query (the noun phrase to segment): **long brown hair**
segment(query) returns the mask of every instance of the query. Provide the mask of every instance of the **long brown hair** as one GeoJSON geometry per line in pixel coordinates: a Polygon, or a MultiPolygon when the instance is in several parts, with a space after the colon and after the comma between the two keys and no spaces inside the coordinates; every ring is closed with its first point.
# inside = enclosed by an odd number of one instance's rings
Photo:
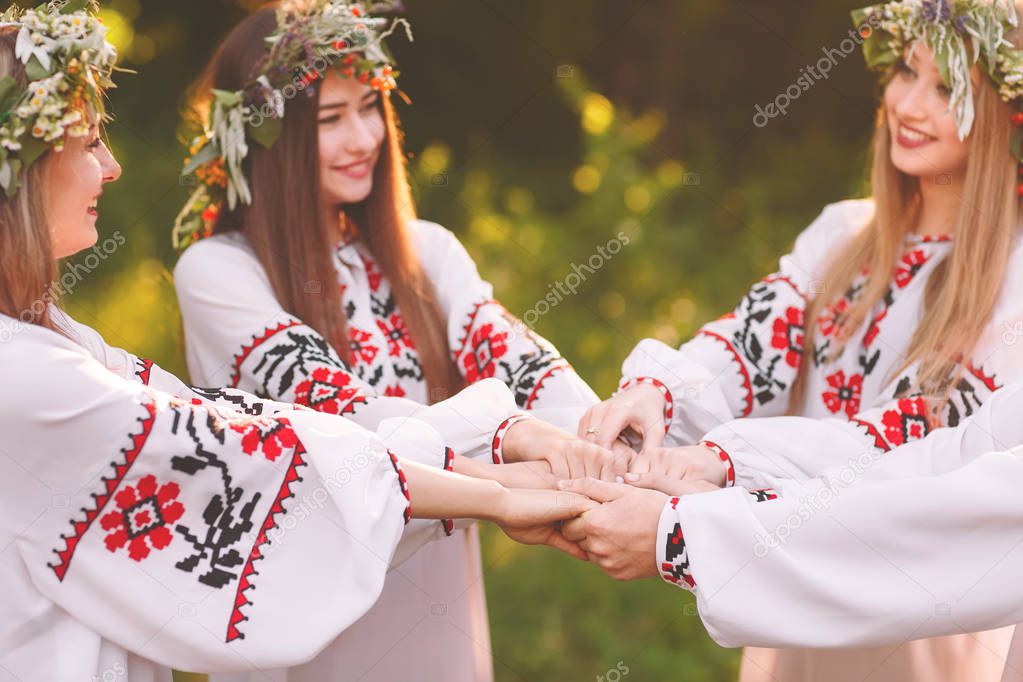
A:
{"type": "MultiPolygon", "coordinates": [[[[50,304],[55,302],[56,290],[54,286],[59,274],[59,267],[54,255],[53,244],[44,199],[44,190],[46,172],[51,156],[48,149],[24,174],[17,192],[10,198],[0,191],[0,312],[27,324],[35,324],[63,333],[52,318],[50,304]]],[[[27,88],[28,81],[22,62],[14,56],[18,27],[0,27],[0,77],[12,77],[21,89],[27,88]]]]}
{"type": "MultiPolygon", "coordinates": [[[[950,255],[935,268],[926,285],[923,314],[903,360],[891,374],[890,379],[919,362],[915,389],[931,398],[932,419],[946,405],[950,390],[991,319],[1007,269],[1012,244],[1018,230],[1017,162],[1010,156],[1011,110],[986,77],[982,77],[976,96],[976,114],[961,201],[954,229],[955,241],[950,255]]],[[[920,179],[904,174],[891,164],[889,127],[883,103],[878,110],[872,148],[870,179],[875,207],[874,216],[833,259],[825,273],[821,291],[808,304],[805,317],[806,328],[802,363],[790,397],[789,413],[799,414],[805,399],[807,376],[812,367],[816,322],[826,306],[841,297],[864,268],[872,276],[839,321],[839,342],[846,342],[884,295],[902,252],[902,246],[920,208],[920,179]]]]}
{"type": "MultiPolygon", "coordinates": [[[[318,132],[319,88],[299,94],[288,101],[281,136],[269,150],[251,142],[244,167],[253,195],[252,205],[239,205],[233,212],[224,207],[213,226],[214,234],[242,230],[258,257],[282,306],[322,335],[346,361],[352,359],[332,248],[340,237],[337,224],[323,224],[320,199],[318,132]]],[[[383,95],[379,101],[387,133],[374,173],[371,196],[359,204],[346,206],[344,219],[357,225],[360,237],[387,278],[417,350],[432,402],[449,396],[463,384],[449,352],[445,322],[433,288],[416,256],[409,223],[417,217],[406,175],[402,133],[391,99],[383,95]]],[[[190,103],[185,115],[198,125],[208,120],[211,88],[238,92],[251,81],[268,54],[264,40],[276,27],[275,6],[269,6],[252,13],[229,33],[190,92],[190,103]]]]}

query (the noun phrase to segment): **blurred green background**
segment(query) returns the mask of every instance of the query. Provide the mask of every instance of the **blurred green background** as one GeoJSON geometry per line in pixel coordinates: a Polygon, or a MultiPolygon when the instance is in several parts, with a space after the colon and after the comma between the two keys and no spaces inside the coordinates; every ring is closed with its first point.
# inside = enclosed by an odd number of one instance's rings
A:
{"type": "MultiPolygon", "coordinates": [[[[602,396],[614,389],[621,361],[638,340],[649,335],[674,345],[689,337],[700,324],[729,310],[753,280],[767,272],[824,204],[860,193],[876,93],[858,52],[835,59],[830,73],[792,101],[787,114],[755,127],[753,107],[771,102],[813,64],[849,37],[849,13],[859,2],[773,0],[405,0],[416,43],[393,42],[412,107],[400,105],[421,216],[442,223],[459,234],[508,309],[521,316],[621,231],[630,243],[536,323],[602,396]]],[[[231,25],[261,3],[255,0],[113,0],[101,3],[112,38],[137,76],[124,76],[110,98],[117,119],[108,132],[125,174],[101,200],[101,232],[123,232],[127,242],[65,301],[76,317],[100,330],[106,338],[185,376],[180,323],[170,276],[174,261],[168,230],[188,191],[177,181],[183,152],[177,114],[182,94],[231,25]]],[[[545,550],[517,547],[489,528],[485,536],[485,563],[497,680],[594,680],[622,662],[633,679],[729,680],[736,676],[739,652],[718,647],[706,636],[689,595],[654,581],[618,585],[589,566],[545,550]]]]}

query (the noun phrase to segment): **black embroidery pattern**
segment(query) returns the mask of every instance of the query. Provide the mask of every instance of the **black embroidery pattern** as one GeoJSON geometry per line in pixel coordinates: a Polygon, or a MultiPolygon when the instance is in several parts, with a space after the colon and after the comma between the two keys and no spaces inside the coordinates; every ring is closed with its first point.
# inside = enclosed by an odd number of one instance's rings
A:
{"type": "Polygon", "coordinates": [[[232,410],[250,416],[263,416],[266,405],[260,401],[252,401],[249,394],[239,390],[218,388],[207,388],[188,386],[192,391],[205,400],[215,403],[227,403],[232,410]]]}
{"type": "Polygon", "coordinates": [[[201,516],[206,528],[194,530],[185,524],[178,524],[175,529],[194,549],[193,553],[176,564],[176,568],[192,574],[201,564],[205,571],[198,576],[199,582],[218,589],[225,587],[239,576],[239,570],[245,558],[235,547],[253,528],[253,514],[262,494],[257,492],[247,500],[245,490],[234,485],[229,469],[216,453],[206,448],[197,432],[201,428],[223,446],[225,440],[225,429],[216,416],[206,411],[177,410],[172,426],[172,433],[185,433],[196,447],[193,454],[172,457],[171,463],[172,469],[193,476],[204,470],[214,471],[219,479],[222,492],[214,495],[208,502],[201,516]]]}
{"type": "Polygon", "coordinates": [[[351,370],[322,337],[311,329],[305,326],[287,330],[273,338],[274,345],[264,352],[252,372],[260,383],[259,396],[281,399],[292,389],[297,379],[306,377],[318,366],[326,365],[350,373],[351,370]]]}

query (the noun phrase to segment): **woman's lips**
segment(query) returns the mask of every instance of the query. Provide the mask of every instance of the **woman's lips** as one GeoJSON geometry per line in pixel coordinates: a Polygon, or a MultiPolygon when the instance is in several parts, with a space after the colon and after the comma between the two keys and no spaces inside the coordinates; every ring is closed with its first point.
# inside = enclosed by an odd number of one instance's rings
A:
{"type": "Polygon", "coordinates": [[[920,131],[904,125],[900,125],[896,137],[898,144],[902,147],[911,149],[922,147],[935,141],[935,138],[920,131]]]}
{"type": "Polygon", "coordinates": [[[361,179],[367,176],[370,172],[372,168],[371,158],[362,161],[342,166],[333,166],[334,170],[352,179],[361,179]]]}

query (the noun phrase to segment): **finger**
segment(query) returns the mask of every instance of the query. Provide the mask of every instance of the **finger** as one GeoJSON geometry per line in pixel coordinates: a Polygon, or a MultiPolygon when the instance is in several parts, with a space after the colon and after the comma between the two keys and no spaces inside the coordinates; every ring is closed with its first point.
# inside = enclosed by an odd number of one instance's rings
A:
{"type": "Polygon", "coordinates": [[[645,451],[643,451],[632,458],[632,459],[629,465],[629,472],[634,473],[648,473],[651,469],[652,453],[645,451]]]}
{"type": "Polygon", "coordinates": [[[619,498],[628,493],[628,487],[621,484],[605,482],[590,478],[580,478],[566,481],[559,481],[558,488],[564,491],[580,494],[598,502],[608,502],[619,498]]]}
{"type": "Polygon", "coordinates": [[[644,451],[662,446],[666,435],[663,419],[655,421],[651,421],[643,425],[643,433],[642,450],[644,451]]]}
{"type": "Polygon", "coordinates": [[[611,459],[611,453],[596,445],[576,442],[572,446],[572,456],[579,464],[578,468],[581,469],[581,475],[575,478],[589,477],[604,480],[603,471],[605,463],[611,459]]]}
{"type": "Polygon", "coordinates": [[[612,481],[617,477],[624,476],[629,470],[631,461],[636,457],[636,453],[626,444],[621,441],[616,441],[612,448],[612,458],[609,466],[612,481]]]}
{"type": "MultiPolygon", "coordinates": [[[[600,503],[585,495],[581,494],[574,494],[570,492],[569,494],[559,493],[557,500],[558,509],[556,521],[576,519],[589,511],[600,508],[600,503]]],[[[628,488],[623,485],[622,488],[628,488]]]]}
{"type": "Polygon", "coordinates": [[[545,544],[566,553],[573,557],[587,562],[588,558],[587,553],[583,550],[574,542],[570,541],[560,533],[554,531],[547,539],[545,544]]]}
{"type": "Polygon", "coordinates": [[[571,478],[571,472],[565,457],[551,455],[549,459],[546,460],[551,469],[551,473],[559,480],[567,478],[571,478]]]}
{"type": "Polygon", "coordinates": [[[641,474],[633,473],[627,474],[625,478],[627,484],[639,488],[654,490],[670,495],[676,496],[716,490],[717,487],[704,480],[690,480],[674,478],[663,474],[650,472],[641,474]]]}
{"type": "Polygon", "coordinates": [[[603,420],[599,425],[599,432],[596,443],[602,447],[609,449],[614,441],[616,441],[626,427],[631,426],[632,417],[628,410],[617,406],[608,410],[603,420]]]}
{"type": "Polygon", "coordinates": [[[577,435],[582,439],[592,442],[596,436],[592,431],[599,428],[609,407],[607,400],[592,407],[586,414],[580,422],[577,435]]]}
{"type": "Polygon", "coordinates": [[[581,517],[574,519],[562,523],[560,531],[563,536],[570,541],[578,543],[580,541],[585,540],[587,536],[586,527],[586,521],[581,517]]]}

